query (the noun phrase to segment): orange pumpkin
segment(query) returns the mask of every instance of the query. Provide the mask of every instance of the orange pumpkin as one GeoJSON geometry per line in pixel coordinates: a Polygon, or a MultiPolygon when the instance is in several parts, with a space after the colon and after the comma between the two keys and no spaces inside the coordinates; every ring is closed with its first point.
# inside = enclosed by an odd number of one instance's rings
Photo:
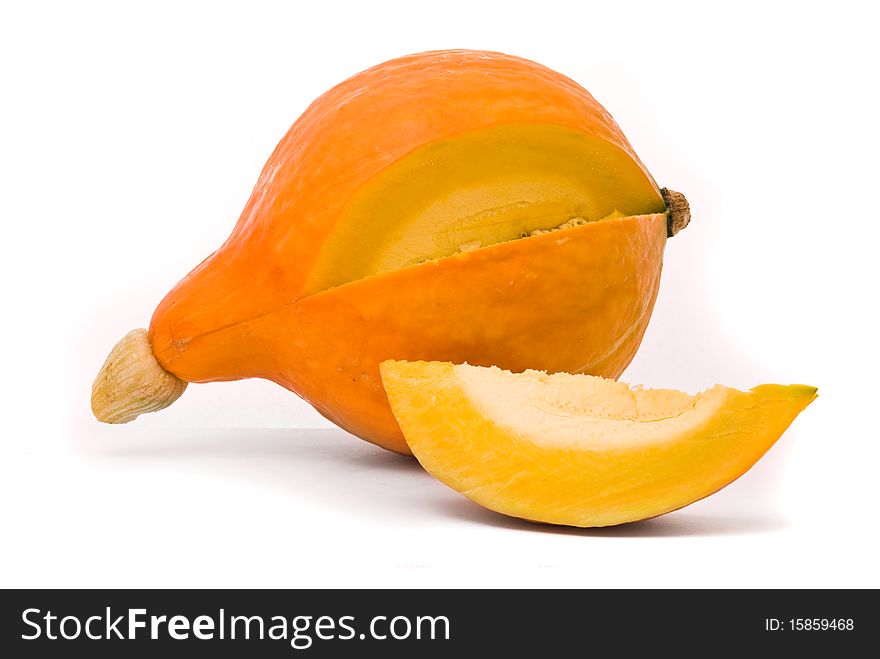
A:
{"type": "Polygon", "coordinates": [[[378,365],[384,359],[435,360],[593,374],[616,378],[634,356],[647,324],[658,288],[665,238],[688,221],[684,197],[659,189],[609,114],[581,86],[534,62],[496,53],[458,50],[424,53],[387,62],[350,78],[314,101],[274,150],[230,238],[177,285],[156,308],[148,333],[129,334],[112,352],[93,387],[93,409],[99,419],[118,423],[171,403],[187,383],[258,377],[271,379],[301,395],[327,417],[354,434],[395,451],[409,453],[382,388],[378,365]]]}

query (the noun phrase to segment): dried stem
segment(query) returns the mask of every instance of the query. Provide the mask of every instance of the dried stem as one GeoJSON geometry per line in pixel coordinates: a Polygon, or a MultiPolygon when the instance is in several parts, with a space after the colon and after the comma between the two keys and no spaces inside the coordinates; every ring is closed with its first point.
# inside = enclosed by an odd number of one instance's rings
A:
{"type": "Polygon", "coordinates": [[[166,371],[159,363],[153,354],[146,329],[137,329],[131,331],[114,346],[92,385],[91,405],[93,413],[99,421],[116,424],[130,422],[142,413],[155,411],[165,408],[178,399],[187,386],[187,382],[166,371]]]}
{"type": "Polygon", "coordinates": [[[667,208],[668,217],[667,222],[667,234],[670,238],[675,235],[689,224],[691,217],[689,203],[683,194],[666,188],[662,188],[661,193],[667,208]]]}

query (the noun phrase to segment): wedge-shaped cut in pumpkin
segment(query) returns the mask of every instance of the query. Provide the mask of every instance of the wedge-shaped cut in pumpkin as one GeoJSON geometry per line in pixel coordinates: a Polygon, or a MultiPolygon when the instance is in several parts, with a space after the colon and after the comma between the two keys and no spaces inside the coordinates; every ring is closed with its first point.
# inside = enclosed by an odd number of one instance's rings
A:
{"type": "Polygon", "coordinates": [[[384,361],[380,370],[392,409],[413,453],[427,471],[449,486],[487,508],[512,516],[543,522],[582,527],[607,526],[649,518],[684,507],[719,490],[746,472],[776,441],[795,418],[816,396],[816,388],[803,385],[760,385],[747,393],[718,385],[695,396],[672,390],[631,389],[627,384],[592,376],[528,371],[516,374],[498,369],[438,362],[384,361]]]}

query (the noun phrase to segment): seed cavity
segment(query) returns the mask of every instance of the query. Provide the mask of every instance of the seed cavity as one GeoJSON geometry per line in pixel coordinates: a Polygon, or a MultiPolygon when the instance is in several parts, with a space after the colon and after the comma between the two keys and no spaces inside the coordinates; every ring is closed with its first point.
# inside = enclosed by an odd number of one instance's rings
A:
{"type": "MultiPolygon", "coordinates": [[[[558,226],[546,229],[538,229],[530,231],[524,231],[520,233],[519,238],[524,238],[533,237],[580,226],[590,223],[591,221],[581,216],[575,216],[570,218],[558,226]]],[[[481,241],[474,241],[460,245],[458,249],[458,253],[467,253],[479,249],[483,246],[481,241]]],[[[621,215],[616,209],[609,217],[616,217],[621,215]]]]}

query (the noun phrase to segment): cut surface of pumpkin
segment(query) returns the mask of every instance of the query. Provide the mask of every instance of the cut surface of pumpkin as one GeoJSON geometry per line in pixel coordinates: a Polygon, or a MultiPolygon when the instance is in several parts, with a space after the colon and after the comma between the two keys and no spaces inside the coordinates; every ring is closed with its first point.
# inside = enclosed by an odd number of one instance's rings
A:
{"type": "Polygon", "coordinates": [[[715,492],[742,475],[772,446],[799,413],[816,397],[816,388],[804,385],[761,385],[745,392],[718,385],[694,396],[672,390],[631,388],[626,384],[593,376],[528,370],[521,373],[443,362],[386,361],[379,366],[390,405],[410,448],[426,470],[452,488],[488,508],[507,515],[542,522],[582,527],[606,526],[645,519],[676,510],[715,492]]]}
{"type": "Polygon", "coordinates": [[[383,170],[354,194],[332,229],[315,261],[305,290],[312,293],[376,274],[451,255],[465,246],[488,246],[518,238],[533,231],[551,229],[575,217],[588,221],[597,221],[617,211],[618,216],[664,212],[664,202],[654,183],[625,150],[603,139],[558,125],[519,123],[484,128],[423,145],[383,170]]]}

